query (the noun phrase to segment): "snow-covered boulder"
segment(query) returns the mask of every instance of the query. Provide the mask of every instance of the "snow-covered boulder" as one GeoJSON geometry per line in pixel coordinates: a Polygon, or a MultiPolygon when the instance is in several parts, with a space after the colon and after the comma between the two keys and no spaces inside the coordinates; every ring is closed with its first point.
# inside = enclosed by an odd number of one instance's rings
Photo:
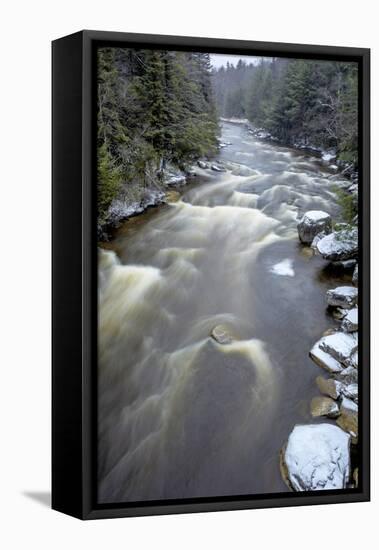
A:
{"type": "Polygon", "coordinates": [[[177,186],[184,185],[186,182],[186,175],[182,173],[180,173],[168,172],[165,176],[164,180],[165,180],[166,185],[171,186],[177,186]]]}
{"type": "Polygon", "coordinates": [[[354,270],[352,278],[352,282],[354,286],[358,286],[358,264],[357,264],[354,270]]]}
{"type": "Polygon", "coordinates": [[[317,234],[313,240],[310,246],[314,251],[317,255],[318,251],[317,246],[318,242],[326,236],[326,233],[322,232],[318,234],[317,234]]]}
{"type": "Polygon", "coordinates": [[[340,362],[335,359],[331,354],[326,352],[321,348],[321,344],[325,338],[324,337],[314,345],[310,352],[310,357],[314,360],[316,364],[333,374],[339,373],[343,371],[343,367],[340,362]]]}
{"type": "Polygon", "coordinates": [[[329,214],[322,211],[317,211],[315,210],[306,212],[301,220],[298,224],[297,227],[300,241],[305,244],[311,245],[314,239],[318,234],[322,232],[326,234],[330,233],[332,229],[332,220],[329,214]]]}
{"type": "MultiPolygon", "coordinates": [[[[352,367],[357,369],[358,367],[358,350],[356,350],[353,354],[349,363],[349,366],[353,366],[352,367]]],[[[357,332],[352,332],[354,333],[350,333],[351,335],[356,336],[357,334],[357,332]]]]}
{"type": "Polygon", "coordinates": [[[332,233],[324,237],[318,241],[316,247],[318,252],[326,259],[332,261],[338,261],[351,259],[356,257],[358,253],[358,230],[355,228],[351,229],[347,229],[332,233]]]}
{"type": "Polygon", "coordinates": [[[358,293],[357,288],[350,286],[342,286],[334,289],[328,290],[326,294],[326,298],[328,305],[336,307],[346,308],[346,309],[354,307],[356,305],[358,298],[358,293]]]}
{"type": "Polygon", "coordinates": [[[339,414],[339,409],[338,405],[334,400],[329,397],[318,396],[311,399],[310,409],[312,417],[316,418],[319,417],[324,416],[332,418],[336,418],[339,414]]]}
{"type": "Polygon", "coordinates": [[[323,423],[311,425],[299,425],[295,426],[289,437],[286,447],[282,452],[282,473],[285,480],[294,491],[306,491],[340,489],[345,488],[349,482],[350,472],[350,436],[338,427],[331,424],[323,423]]]}
{"type": "Polygon", "coordinates": [[[353,401],[357,404],[358,398],[358,384],[356,383],[350,383],[348,384],[341,384],[341,392],[344,396],[353,401]]]}
{"type": "Polygon", "coordinates": [[[358,413],[358,405],[352,400],[348,398],[344,397],[343,398],[341,404],[341,413],[345,414],[358,413]]]}
{"type": "Polygon", "coordinates": [[[350,366],[338,373],[338,377],[341,382],[346,385],[352,384],[356,384],[358,381],[358,372],[356,368],[352,366],[350,366]]]}
{"type": "Polygon", "coordinates": [[[358,308],[356,307],[350,310],[349,310],[345,317],[343,318],[341,326],[342,330],[346,332],[354,332],[358,330],[358,308]]]}
{"type": "Polygon", "coordinates": [[[336,332],[322,338],[319,342],[320,349],[331,356],[340,363],[345,366],[353,366],[354,359],[354,355],[358,347],[358,341],[354,334],[350,334],[342,332],[336,332]]]}

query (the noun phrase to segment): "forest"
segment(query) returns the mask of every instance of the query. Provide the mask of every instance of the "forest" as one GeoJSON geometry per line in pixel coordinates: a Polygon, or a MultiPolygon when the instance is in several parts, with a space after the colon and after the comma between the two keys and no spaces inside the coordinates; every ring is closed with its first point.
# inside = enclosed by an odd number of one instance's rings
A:
{"type": "Polygon", "coordinates": [[[213,81],[218,111],[222,117],[231,117],[246,118],[256,127],[262,127],[278,139],[281,143],[294,146],[307,145],[324,149],[334,148],[340,160],[357,164],[358,130],[358,68],[356,63],[347,63],[331,61],[314,61],[298,59],[270,58],[261,58],[258,64],[248,63],[240,59],[237,65],[228,64],[213,72],[213,81]]]}
{"type": "Polygon", "coordinates": [[[217,150],[218,117],[212,92],[210,55],[205,53],[193,53],[156,50],[139,50],[116,48],[99,48],[98,53],[98,126],[97,131],[98,171],[98,212],[100,224],[106,221],[108,209],[114,198],[122,194],[125,199],[132,201],[139,200],[146,188],[164,186],[164,169],[169,163],[178,167],[184,167],[201,156],[214,154],[217,150]]]}
{"type": "Polygon", "coordinates": [[[358,411],[361,401],[358,385],[359,282],[357,136],[357,68],[354,64],[296,59],[219,57],[202,53],[101,48],[98,59],[98,183],[99,211],[98,274],[98,498],[101,505],[216,496],[255,495],[359,488],[361,476],[358,411]]]}
{"type": "Polygon", "coordinates": [[[253,128],[262,128],[281,144],[297,147],[307,147],[333,151],[339,160],[357,166],[358,130],[358,69],[355,63],[276,58],[252,58],[251,64],[240,59],[236,65],[230,64],[217,68],[212,67],[211,54],[160,50],[141,50],[103,47],[98,49],[97,174],[98,204],[98,228],[113,224],[111,210],[118,199],[124,206],[114,219],[127,217],[127,204],[136,212],[155,202],[167,186],[167,172],[174,170],[185,170],[198,159],[215,157],[218,151],[220,130],[219,117],[247,119],[253,128]]]}

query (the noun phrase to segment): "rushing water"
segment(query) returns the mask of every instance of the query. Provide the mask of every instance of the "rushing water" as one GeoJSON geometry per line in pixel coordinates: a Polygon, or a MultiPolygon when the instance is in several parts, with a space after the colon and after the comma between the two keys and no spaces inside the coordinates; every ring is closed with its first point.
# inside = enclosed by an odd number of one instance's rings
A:
{"type": "Polygon", "coordinates": [[[204,172],[201,182],[185,188],[181,200],[128,221],[119,230],[110,246],[118,253],[108,256],[109,267],[101,277],[99,320],[99,502],[111,502],[253,494],[288,491],[280,476],[278,452],[296,423],[310,422],[309,400],[318,393],[314,381],[320,370],[308,357],[309,349],[334,322],[327,314],[325,307],[325,290],[340,281],[326,274],[324,261],[298,243],[296,222],[306,210],[323,209],[335,217],[339,215],[330,172],[318,159],[255,139],[240,125],[224,124],[222,139],[232,144],[220,152],[220,160],[236,163],[226,173],[204,172]],[[220,324],[225,325],[235,338],[231,344],[221,345],[210,338],[211,329],[220,324]]]}

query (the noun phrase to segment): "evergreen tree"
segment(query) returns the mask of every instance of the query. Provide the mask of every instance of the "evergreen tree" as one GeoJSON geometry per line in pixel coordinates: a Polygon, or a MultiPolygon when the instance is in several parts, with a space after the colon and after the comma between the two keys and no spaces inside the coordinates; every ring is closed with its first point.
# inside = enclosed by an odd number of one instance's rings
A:
{"type": "Polygon", "coordinates": [[[155,50],[138,50],[118,48],[100,48],[98,55],[98,193],[99,219],[105,222],[109,206],[116,197],[139,201],[145,187],[164,185],[163,178],[165,166],[169,162],[181,167],[201,156],[215,153],[217,145],[218,123],[212,88],[210,56],[206,54],[197,54],[155,50]]]}
{"type": "Polygon", "coordinates": [[[262,58],[257,65],[246,65],[241,59],[236,66],[229,64],[213,72],[213,81],[216,99],[220,115],[230,117],[247,117],[256,128],[262,126],[285,143],[311,145],[327,148],[332,147],[336,149],[338,158],[357,163],[358,77],[356,64],[329,61],[295,60],[276,58],[262,58]]]}

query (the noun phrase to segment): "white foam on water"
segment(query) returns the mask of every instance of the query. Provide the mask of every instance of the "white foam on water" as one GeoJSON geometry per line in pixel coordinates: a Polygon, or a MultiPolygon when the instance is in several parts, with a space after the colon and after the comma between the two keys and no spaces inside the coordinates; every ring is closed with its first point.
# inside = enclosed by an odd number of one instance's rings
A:
{"type": "Polygon", "coordinates": [[[274,275],[285,276],[293,277],[295,276],[295,272],[293,268],[293,260],[289,259],[285,259],[280,262],[276,264],[269,269],[270,272],[276,274],[274,275]]]}

